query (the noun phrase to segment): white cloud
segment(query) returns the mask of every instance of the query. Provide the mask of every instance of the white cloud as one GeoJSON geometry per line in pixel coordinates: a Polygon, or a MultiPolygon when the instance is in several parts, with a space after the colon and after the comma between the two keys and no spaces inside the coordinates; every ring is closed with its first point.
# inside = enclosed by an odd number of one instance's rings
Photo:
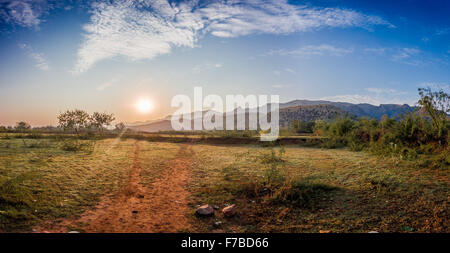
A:
{"type": "Polygon", "coordinates": [[[42,53],[35,52],[33,48],[30,45],[22,43],[22,44],[17,45],[23,50],[24,50],[28,57],[29,57],[35,61],[35,66],[40,69],[43,70],[48,70],[51,68],[50,67],[47,61],[42,53]]]}
{"type": "Polygon", "coordinates": [[[375,105],[386,104],[405,104],[414,105],[417,100],[411,99],[411,94],[405,91],[400,91],[395,89],[389,88],[380,88],[371,87],[363,89],[370,94],[348,94],[332,96],[325,97],[319,98],[322,100],[326,100],[339,102],[360,103],[366,103],[375,105]]]}
{"type": "Polygon", "coordinates": [[[3,7],[0,11],[0,18],[4,20],[8,23],[12,23],[17,24],[24,27],[37,27],[41,22],[40,18],[45,9],[46,1],[44,0],[0,0],[0,5],[3,5],[3,7]]]}
{"type": "Polygon", "coordinates": [[[410,65],[417,66],[424,62],[415,59],[413,58],[422,52],[419,49],[415,48],[400,48],[396,53],[392,55],[392,61],[403,63],[410,65]]]}
{"type": "Polygon", "coordinates": [[[436,30],[435,35],[439,36],[448,34],[449,32],[450,34],[450,28],[448,27],[444,28],[441,28],[436,30]]]}
{"type": "Polygon", "coordinates": [[[195,47],[199,38],[207,33],[220,37],[234,37],[257,33],[284,34],[296,32],[316,30],[327,27],[361,27],[367,29],[374,25],[394,26],[377,16],[366,15],[355,11],[337,8],[316,8],[289,4],[286,0],[249,0],[211,1],[200,4],[195,1],[176,2],[169,3],[165,0],[152,1],[148,0],[118,0],[109,2],[94,4],[90,21],[84,28],[85,32],[85,39],[78,51],[78,58],[74,72],[79,73],[87,70],[99,61],[116,56],[123,56],[130,60],[151,59],[159,55],[170,53],[173,47],[195,47]]]}
{"type": "Polygon", "coordinates": [[[449,83],[441,82],[423,82],[419,84],[418,83],[417,87],[422,88],[426,88],[428,87],[433,89],[438,90],[442,89],[447,92],[450,92],[450,85],[449,83]]]}
{"type": "Polygon", "coordinates": [[[431,54],[425,51],[423,51],[418,48],[411,48],[407,47],[403,48],[397,48],[365,48],[364,51],[366,53],[376,54],[381,56],[385,56],[388,59],[393,62],[415,66],[433,65],[435,64],[444,65],[448,65],[448,60],[440,58],[437,58],[431,54]]]}
{"type": "Polygon", "coordinates": [[[285,71],[291,73],[291,74],[295,74],[296,73],[293,69],[287,68],[286,67],[285,71]]]}
{"type": "Polygon", "coordinates": [[[294,50],[287,50],[283,49],[270,51],[267,55],[272,55],[291,56],[307,58],[313,56],[321,56],[325,55],[336,56],[343,56],[352,53],[353,49],[349,48],[349,49],[334,47],[336,46],[325,44],[320,45],[310,45],[304,46],[294,50]]]}
{"type": "Polygon", "coordinates": [[[200,64],[193,67],[192,71],[195,73],[199,73],[210,70],[221,68],[224,65],[221,63],[203,63],[205,64],[200,64]]]}
{"type": "Polygon", "coordinates": [[[272,87],[278,89],[287,88],[292,87],[290,85],[280,84],[274,84],[276,85],[272,85],[272,87]]]}
{"type": "Polygon", "coordinates": [[[324,100],[338,102],[346,102],[358,104],[361,103],[366,103],[370,104],[377,105],[381,104],[381,101],[372,97],[372,96],[363,95],[355,94],[351,94],[349,95],[343,95],[329,96],[320,98],[320,100],[324,100]]]}
{"type": "Polygon", "coordinates": [[[308,31],[325,27],[360,27],[369,28],[370,25],[377,24],[393,26],[379,17],[366,15],[350,10],[335,8],[316,8],[289,4],[288,1],[278,0],[269,1],[253,0],[247,1],[230,1],[216,2],[199,9],[198,12],[210,22],[206,29],[214,35],[221,37],[234,37],[256,33],[261,33],[284,34],[300,31],[308,31]]]}
{"type": "Polygon", "coordinates": [[[368,53],[372,53],[380,55],[384,55],[387,50],[386,48],[366,48],[365,47],[364,52],[368,53]]]}
{"type": "Polygon", "coordinates": [[[120,81],[119,78],[114,78],[108,81],[103,83],[97,87],[98,92],[99,91],[102,91],[107,88],[119,82],[120,81]]]}
{"type": "Polygon", "coordinates": [[[406,92],[395,90],[397,89],[383,88],[375,88],[369,87],[371,88],[365,88],[366,91],[377,94],[378,95],[384,94],[389,95],[397,95],[406,94],[406,92]]]}
{"type": "Polygon", "coordinates": [[[275,69],[277,70],[273,70],[273,74],[277,76],[281,76],[282,74],[286,72],[291,74],[295,74],[296,72],[293,70],[289,68],[286,68],[282,70],[275,69]]]}

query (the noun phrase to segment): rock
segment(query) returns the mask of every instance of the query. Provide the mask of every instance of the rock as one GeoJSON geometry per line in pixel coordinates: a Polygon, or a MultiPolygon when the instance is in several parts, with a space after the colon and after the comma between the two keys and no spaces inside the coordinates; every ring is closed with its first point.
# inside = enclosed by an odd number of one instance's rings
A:
{"type": "Polygon", "coordinates": [[[367,233],[380,233],[377,231],[370,231],[367,233]]]}
{"type": "Polygon", "coordinates": [[[75,231],[70,231],[67,233],[79,233],[81,232],[75,231]]]}
{"type": "Polygon", "coordinates": [[[219,206],[215,205],[212,207],[216,210],[220,209],[219,206]]]}
{"type": "Polygon", "coordinates": [[[333,231],[329,230],[320,230],[319,233],[330,233],[333,231]]]}
{"type": "Polygon", "coordinates": [[[221,221],[218,221],[214,222],[213,226],[216,228],[217,228],[221,227],[222,223],[221,221]]]}
{"type": "Polygon", "coordinates": [[[228,217],[234,216],[236,213],[237,208],[235,204],[228,206],[222,209],[223,214],[228,217]]]}
{"type": "Polygon", "coordinates": [[[206,205],[201,206],[196,210],[196,214],[200,216],[210,216],[214,215],[214,210],[210,205],[206,204],[206,205]]]}

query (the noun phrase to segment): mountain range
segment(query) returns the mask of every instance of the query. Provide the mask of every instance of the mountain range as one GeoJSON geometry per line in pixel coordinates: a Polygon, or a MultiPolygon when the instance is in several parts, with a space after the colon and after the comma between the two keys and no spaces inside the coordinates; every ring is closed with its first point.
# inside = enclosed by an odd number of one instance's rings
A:
{"type": "MultiPolygon", "coordinates": [[[[391,118],[414,110],[416,108],[406,104],[402,105],[394,104],[382,104],[378,106],[367,104],[356,104],[344,102],[336,102],[320,100],[315,101],[307,100],[295,100],[288,102],[279,104],[280,127],[286,127],[294,120],[300,120],[305,122],[309,121],[322,120],[328,121],[340,116],[344,116],[356,118],[361,117],[367,117],[379,120],[385,115],[391,118]]],[[[127,127],[133,130],[147,132],[169,131],[172,130],[170,119],[171,119],[171,115],[170,115],[162,119],[139,123],[127,124],[127,127]]],[[[246,128],[248,127],[249,117],[250,119],[248,108],[245,112],[246,122],[246,128]]],[[[194,118],[192,113],[190,118],[194,118]]],[[[225,123],[225,115],[223,115],[224,121],[225,123]]]]}

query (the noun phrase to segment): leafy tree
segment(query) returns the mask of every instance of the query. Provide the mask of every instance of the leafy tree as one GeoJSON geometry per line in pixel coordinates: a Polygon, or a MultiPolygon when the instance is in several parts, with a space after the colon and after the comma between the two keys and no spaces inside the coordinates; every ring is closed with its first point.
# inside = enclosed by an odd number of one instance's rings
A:
{"type": "Polygon", "coordinates": [[[5,132],[7,129],[5,126],[0,126],[0,132],[5,132]]]}
{"type": "Polygon", "coordinates": [[[98,129],[103,130],[104,127],[111,125],[112,121],[116,120],[113,114],[102,113],[94,112],[92,116],[90,118],[90,124],[98,129]]]}
{"type": "Polygon", "coordinates": [[[31,129],[31,127],[27,122],[21,121],[22,122],[17,122],[15,128],[17,130],[22,131],[31,129]]]}
{"type": "Polygon", "coordinates": [[[124,123],[122,122],[119,123],[115,125],[115,130],[119,132],[122,132],[126,127],[124,123]]]}
{"type": "Polygon", "coordinates": [[[421,97],[418,102],[419,106],[428,114],[436,128],[440,128],[447,118],[450,111],[450,95],[444,92],[442,89],[438,91],[433,91],[429,88],[420,88],[418,89],[420,97],[421,97]]]}
{"type": "Polygon", "coordinates": [[[291,128],[293,132],[298,133],[313,133],[314,125],[315,127],[315,122],[312,121],[308,122],[304,122],[300,120],[293,120],[291,124],[291,128]]]}
{"type": "Polygon", "coordinates": [[[85,128],[88,126],[90,117],[88,113],[82,110],[74,109],[76,110],[67,110],[66,112],[62,113],[58,116],[59,126],[65,130],[69,129],[73,130],[77,133],[78,133],[80,129],[85,128]]]}

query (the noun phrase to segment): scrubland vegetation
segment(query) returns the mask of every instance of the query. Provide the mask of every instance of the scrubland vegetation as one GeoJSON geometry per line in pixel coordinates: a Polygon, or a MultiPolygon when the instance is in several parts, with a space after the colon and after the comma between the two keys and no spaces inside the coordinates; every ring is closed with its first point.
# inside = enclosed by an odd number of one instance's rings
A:
{"type": "Polygon", "coordinates": [[[193,193],[193,204],[209,203],[213,205],[223,206],[236,203],[241,209],[237,216],[229,219],[218,216],[207,219],[197,219],[197,230],[205,232],[211,231],[236,232],[319,232],[319,230],[337,232],[448,232],[449,217],[448,210],[449,182],[448,169],[434,170],[422,168],[412,161],[397,159],[384,159],[362,152],[357,152],[341,149],[322,149],[293,146],[277,147],[243,146],[231,146],[225,145],[215,146],[201,144],[193,146],[200,164],[194,171],[190,189],[193,193]],[[218,219],[224,224],[218,228],[214,225],[218,219]]]}
{"type": "Polygon", "coordinates": [[[357,151],[365,150],[383,157],[387,157],[394,156],[403,159],[417,160],[419,157],[424,166],[428,166],[436,168],[448,168],[450,164],[449,136],[450,124],[448,113],[450,112],[450,96],[442,91],[437,92],[433,92],[429,89],[420,89],[419,92],[421,99],[417,102],[420,106],[418,111],[402,115],[396,119],[384,117],[379,121],[365,118],[357,120],[353,120],[348,118],[339,118],[331,122],[317,122],[314,127],[314,132],[329,137],[322,147],[333,148],[348,146],[350,150],[357,151]]]}
{"type": "MultiPolygon", "coordinates": [[[[380,120],[340,117],[330,121],[303,122],[297,121],[291,122],[291,127],[283,131],[279,141],[271,143],[245,142],[258,138],[258,131],[226,131],[147,134],[127,131],[123,123],[116,124],[115,129],[108,128],[114,119],[114,115],[95,113],[91,115],[79,110],[63,112],[58,118],[60,123],[59,127],[33,128],[25,122],[20,122],[14,127],[0,127],[0,232],[30,232],[34,229],[78,217],[88,210],[92,210],[102,197],[113,195],[125,186],[130,177],[130,168],[139,164],[139,184],[148,189],[172,167],[171,162],[182,154],[184,159],[189,159],[188,182],[183,186],[189,193],[189,212],[184,213],[191,225],[182,231],[204,232],[317,232],[321,230],[335,232],[449,232],[449,167],[450,163],[449,142],[449,94],[420,89],[419,110],[394,119],[385,117],[380,120]],[[206,203],[221,208],[235,203],[239,209],[234,217],[225,217],[218,211],[214,217],[202,218],[194,216],[195,208],[206,203]],[[303,142],[287,142],[282,139],[302,138],[303,142]],[[184,152],[188,145],[190,152],[184,152]]],[[[85,225],[78,223],[76,227],[66,228],[84,231],[85,225]]],[[[167,200],[177,204],[177,199],[167,200]]]]}

